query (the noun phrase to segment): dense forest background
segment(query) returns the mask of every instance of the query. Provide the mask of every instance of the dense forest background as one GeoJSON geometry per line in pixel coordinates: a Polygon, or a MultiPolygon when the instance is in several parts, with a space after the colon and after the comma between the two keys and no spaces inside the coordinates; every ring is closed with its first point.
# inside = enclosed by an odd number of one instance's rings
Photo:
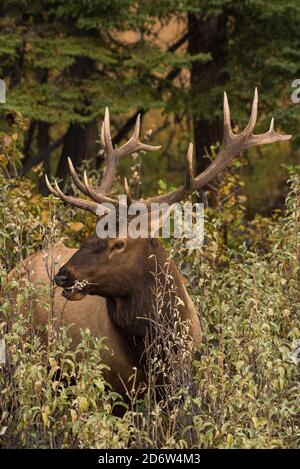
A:
{"type": "MultiPolygon", "coordinates": [[[[2,131],[11,129],[16,113],[21,113],[25,127],[18,147],[24,157],[17,164],[17,174],[33,177],[41,194],[47,194],[42,170],[64,181],[67,176],[67,157],[71,156],[76,167],[86,164],[95,169],[101,167],[102,157],[99,142],[99,124],[103,117],[105,106],[109,106],[112,118],[114,144],[118,144],[129,135],[139,111],[143,116],[144,128],[153,129],[152,140],[162,144],[161,153],[145,157],[143,164],[143,191],[156,190],[160,179],[167,179],[167,183],[174,184],[181,180],[186,144],[190,139],[195,141],[197,173],[209,164],[212,147],[216,148],[221,139],[222,95],[225,89],[229,95],[234,123],[242,127],[248,117],[254,88],[258,86],[260,94],[260,128],[265,128],[273,113],[279,129],[287,129],[295,136],[289,148],[273,147],[254,151],[244,159],[243,179],[246,184],[243,190],[248,197],[247,207],[250,217],[257,211],[264,213],[282,205],[286,191],[284,184],[287,174],[281,165],[298,163],[299,117],[298,107],[291,102],[292,84],[299,71],[299,22],[300,8],[296,0],[267,2],[259,0],[163,1],[100,0],[96,1],[7,1],[2,2],[0,13],[0,76],[7,85],[7,103],[0,106],[2,131]]],[[[2,157],[1,165],[11,165],[2,157]]]]}
{"type": "Polygon", "coordinates": [[[299,280],[300,238],[300,104],[292,103],[293,81],[300,78],[300,5],[298,0],[140,0],[1,0],[0,5],[0,79],[6,83],[6,103],[0,103],[0,347],[0,447],[7,448],[230,448],[300,448],[299,392],[299,322],[300,300],[299,280]],[[142,139],[163,148],[151,154],[136,154],[121,161],[115,192],[121,188],[121,177],[126,175],[134,196],[153,194],[171,189],[183,182],[185,170],[184,156],[189,140],[195,143],[195,163],[198,174],[216,157],[222,137],[223,91],[228,93],[234,130],[242,129],[249,118],[253,92],[257,85],[259,93],[259,110],[256,131],[266,131],[273,115],[279,133],[293,134],[292,140],[249,150],[235,160],[197,197],[205,202],[205,242],[201,249],[189,251],[182,240],[163,240],[176,262],[199,314],[202,332],[202,341],[189,374],[190,381],[183,385],[177,379],[186,364],[175,355],[176,347],[165,348],[172,359],[168,366],[172,387],[167,399],[159,403],[149,395],[140,400],[133,396],[122,419],[112,412],[121,397],[112,392],[104,378],[101,358],[106,341],[96,340],[85,330],[75,352],[69,351],[70,340],[64,327],[53,333],[53,282],[38,288],[26,279],[21,284],[10,273],[28,256],[42,250],[45,267],[49,268],[52,247],[59,241],[76,248],[96,227],[91,214],[67,206],[48,193],[44,178],[45,173],[58,180],[66,193],[79,193],[68,177],[67,157],[71,157],[80,175],[85,168],[92,183],[99,181],[103,170],[104,156],[99,133],[106,105],[110,109],[113,143],[118,146],[131,135],[137,114],[142,114],[142,139]],[[47,309],[46,346],[35,331],[33,308],[42,301],[47,309]],[[78,363],[77,354],[85,359],[78,363]]]}

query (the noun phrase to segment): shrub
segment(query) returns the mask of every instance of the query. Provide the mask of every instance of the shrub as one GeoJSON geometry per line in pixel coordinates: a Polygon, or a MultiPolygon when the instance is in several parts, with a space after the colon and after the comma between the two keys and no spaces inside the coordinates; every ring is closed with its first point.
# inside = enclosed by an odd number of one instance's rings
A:
{"type": "MultiPolygon", "coordinates": [[[[69,341],[66,330],[62,329],[58,338],[49,322],[47,346],[32,329],[32,305],[36,298],[31,285],[25,282],[21,287],[13,280],[7,281],[8,271],[27,255],[65,236],[74,233],[76,242],[83,238],[91,225],[91,221],[53,201],[34,194],[33,185],[26,179],[3,179],[0,203],[1,231],[1,329],[6,338],[7,362],[0,370],[0,435],[2,447],[63,447],[96,448],[155,447],[159,445],[168,448],[180,447],[297,448],[300,442],[299,415],[299,376],[297,368],[290,358],[294,342],[300,337],[299,324],[300,297],[299,288],[299,223],[300,177],[292,174],[285,213],[278,212],[270,218],[257,217],[249,223],[245,216],[244,200],[240,198],[234,188],[239,185],[237,176],[230,171],[219,193],[225,196],[216,201],[216,207],[206,211],[206,239],[204,247],[196,252],[187,252],[180,241],[174,248],[178,263],[189,282],[191,294],[199,310],[202,329],[202,343],[192,369],[187,368],[184,360],[172,367],[178,358],[166,344],[174,332],[172,328],[164,338],[168,363],[168,398],[159,403],[151,391],[143,399],[131,394],[131,404],[122,419],[113,415],[113,408],[121,398],[111,391],[103,376],[104,365],[100,357],[106,342],[92,338],[88,331],[82,331],[82,340],[74,353],[68,349],[69,341]],[[11,301],[12,290],[18,288],[17,303],[11,301]]],[[[178,324],[179,341],[175,345],[182,355],[190,353],[185,324],[178,324]]],[[[159,363],[160,338],[156,347],[148,349],[153,373],[161,372],[163,363],[159,363]]]]}

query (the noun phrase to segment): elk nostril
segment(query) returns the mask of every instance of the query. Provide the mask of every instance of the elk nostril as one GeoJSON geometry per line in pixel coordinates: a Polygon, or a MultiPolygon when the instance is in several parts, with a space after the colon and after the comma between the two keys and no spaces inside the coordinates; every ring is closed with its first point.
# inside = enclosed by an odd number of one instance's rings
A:
{"type": "Polygon", "coordinates": [[[58,272],[58,273],[54,278],[56,284],[61,287],[66,286],[67,283],[69,279],[69,276],[67,272],[58,272]]]}

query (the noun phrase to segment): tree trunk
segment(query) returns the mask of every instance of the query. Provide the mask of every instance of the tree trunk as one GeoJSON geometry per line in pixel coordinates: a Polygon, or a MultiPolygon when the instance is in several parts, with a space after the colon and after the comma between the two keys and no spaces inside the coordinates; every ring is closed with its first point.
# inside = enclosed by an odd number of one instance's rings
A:
{"type": "MultiPolygon", "coordinates": [[[[222,79],[218,71],[221,69],[225,61],[226,47],[226,19],[224,14],[220,14],[216,16],[212,16],[205,18],[190,13],[188,17],[189,39],[188,50],[190,54],[207,53],[211,53],[212,60],[206,63],[194,62],[191,69],[191,93],[195,100],[197,99],[197,94],[202,94],[209,91],[211,87],[221,83],[222,79]]],[[[198,174],[206,169],[209,163],[209,158],[205,157],[209,151],[211,146],[222,139],[222,124],[218,118],[212,118],[194,115],[193,119],[196,161],[196,166],[198,174]]]]}
{"type": "Polygon", "coordinates": [[[35,133],[37,125],[37,121],[33,120],[31,120],[24,143],[23,152],[24,158],[22,162],[24,167],[26,163],[27,164],[31,157],[30,154],[31,147],[35,136],[35,133]]]}
{"type": "Polygon", "coordinates": [[[65,178],[68,173],[68,169],[67,158],[70,157],[75,167],[78,167],[82,164],[83,160],[91,160],[92,169],[96,167],[96,159],[99,149],[99,143],[98,145],[99,136],[98,127],[96,121],[92,121],[84,126],[76,123],[75,124],[71,123],[65,137],[62,151],[56,174],[59,179],[65,180],[65,178]]]}
{"type": "MultiPolygon", "coordinates": [[[[45,122],[39,122],[38,124],[37,143],[38,152],[39,152],[48,147],[50,143],[49,130],[50,126],[51,125],[45,122]]],[[[48,189],[47,189],[44,176],[42,176],[39,181],[39,188],[40,192],[44,195],[48,194],[48,189]]],[[[43,165],[43,169],[46,174],[50,174],[50,159],[48,155],[42,161],[43,165]]]]}
{"type": "MultiPolygon", "coordinates": [[[[30,124],[24,146],[24,152],[23,169],[29,165],[32,158],[30,152],[36,133],[37,152],[40,153],[44,150],[49,147],[50,143],[50,137],[49,135],[50,125],[48,122],[32,120],[30,124]]],[[[48,70],[44,68],[37,71],[37,79],[40,84],[47,83],[48,79],[48,70]]],[[[45,152],[41,161],[43,165],[43,169],[45,173],[49,174],[50,170],[50,155],[45,152]]],[[[45,195],[48,193],[44,177],[42,176],[39,181],[39,189],[42,194],[45,195]]]]}
{"type": "MultiPolygon", "coordinates": [[[[96,166],[96,159],[99,149],[99,143],[98,145],[99,135],[98,128],[96,120],[91,120],[89,123],[85,124],[71,122],[65,137],[62,151],[56,174],[58,178],[65,180],[68,171],[67,158],[71,158],[75,167],[81,166],[83,160],[90,160],[94,169],[96,166]]],[[[83,80],[89,77],[91,73],[93,73],[95,66],[94,61],[85,57],[77,57],[75,62],[69,69],[67,73],[76,79],[83,80]]],[[[88,103],[85,97],[83,97],[84,102],[88,105],[88,103]]]]}

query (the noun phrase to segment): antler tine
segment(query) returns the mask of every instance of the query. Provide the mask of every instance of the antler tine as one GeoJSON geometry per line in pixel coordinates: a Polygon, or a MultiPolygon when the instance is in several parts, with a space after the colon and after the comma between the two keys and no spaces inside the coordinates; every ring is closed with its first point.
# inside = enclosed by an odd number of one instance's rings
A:
{"type": "Polygon", "coordinates": [[[67,197],[61,190],[58,185],[58,184],[56,180],[54,180],[55,189],[59,197],[63,200],[67,201],[67,197]]]}
{"type": "Polygon", "coordinates": [[[103,203],[110,203],[114,205],[114,206],[118,206],[118,201],[108,197],[101,193],[96,192],[89,184],[87,174],[85,170],[84,173],[84,181],[85,193],[95,202],[100,204],[103,203]]]}
{"type": "Polygon", "coordinates": [[[255,146],[256,145],[272,143],[282,141],[286,141],[291,139],[292,135],[288,134],[284,135],[282,135],[275,131],[274,124],[274,117],[272,117],[269,129],[266,133],[254,135],[252,133],[251,140],[251,146],[255,146]]]}
{"type": "Polygon", "coordinates": [[[128,206],[132,204],[133,202],[133,201],[130,191],[127,179],[125,176],[124,181],[124,187],[125,193],[127,197],[127,204],[128,206]]]}
{"type": "Polygon", "coordinates": [[[101,127],[101,134],[100,132],[101,138],[101,142],[103,146],[104,147],[105,147],[104,132],[104,122],[103,120],[101,127]]]}
{"type": "Polygon", "coordinates": [[[142,114],[138,113],[136,120],[134,131],[132,136],[130,140],[132,140],[132,139],[137,141],[139,140],[140,132],[140,123],[141,115],[142,114]]]}
{"type": "Polygon", "coordinates": [[[148,145],[143,143],[139,141],[140,131],[140,114],[138,114],[135,126],[134,131],[130,139],[123,145],[119,148],[115,149],[115,156],[118,160],[133,152],[140,151],[151,152],[159,150],[161,147],[161,145],[157,146],[148,145]]]}
{"type": "Polygon", "coordinates": [[[255,89],[253,101],[252,105],[251,114],[249,121],[247,125],[242,133],[245,135],[251,135],[255,127],[257,119],[258,107],[258,91],[256,86],[255,89]]]}
{"type": "Polygon", "coordinates": [[[76,171],[73,165],[72,161],[70,157],[68,157],[68,164],[70,173],[76,185],[79,189],[82,192],[86,195],[89,195],[86,190],[85,186],[81,181],[78,176],[76,171]]]}
{"type": "Polygon", "coordinates": [[[116,206],[116,201],[104,195],[105,194],[98,193],[89,185],[87,176],[85,170],[84,173],[84,183],[81,182],[73,165],[71,158],[68,157],[68,164],[71,175],[76,185],[81,191],[83,193],[91,198],[94,202],[99,203],[112,203],[116,206]]]}
{"type": "MultiPolygon", "coordinates": [[[[134,131],[130,139],[124,144],[119,148],[114,149],[115,158],[120,159],[123,155],[127,154],[127,149],[131,146],[132,142],[137,142],[139,138],[140,128],[140,113],[138,113],[136,121],[134,131]]],[[[103,120],[101,131],[101,138],[102,144],[105,148],[106,147],[105,138],[104,128],[105,124],[103,120]]],[[[106,106],[106,110],[108,109],[106,106]]]]}
{"type": "Polygon", "coordinates": [[[224,92],[223,111],[223,117],[224,121],[223,128],[223,141],[228,140],[226,139],[232,138],[233,134],[231,126],[230,108],[229,106],[227,94],[228,93],[224,92]]]}
{"type": "Polygon", "coordinates": [[[50,192],[54,195],[70,205],[74,206],[78,208],[83,209],[90,212],[91,213],[96,214],[97,206],[98,205],[93,202],[87,201],[87,200],[70,196],[65,195],[61,190],[58,185],[56,181],[54,182],[55,186],[55,190],[50,183],[48,178],[46,174],[45,177],[46,184],[50,192]]]}
{"type": "Polygon", "coordinates": [[[106,194],[110,190],[114,180],[116,173],[116,162],[110,131],[110,121],[109,110],[106,106],[105,111],[104,120],[102,124],[101,131],[101,140],[104,147],[104,151],[106,160],[106,168],[100,185],[96,188],[94,192],[98,194],[106,194]]]}
{"type": "Polygon", "coordinates": [[[106,157],[108,161],[114,161],[115,157],[112,142],[110,131],[110,121],[109,110],[107,106],[105,109],[104,124],[103,129],[104,129],[103,133],[104,137],[104,143],[105,147],[106,157]]]}
{"type": "Polygon", "coordinates": [[[104,145],[107,162],[106,169],[101,183],[96,192],[103,194],[107,193],[110,189],[113,183],[116,173],[116,165],[119,160],[125,156],[137,151],[143,150],[144,151],[156,151],[162,147],[160,146],[153,146],[142,143],[139,141],[140,127],[140,114],[138,114],[135,125],[135,128],[131,138],[123,145],[119,148],[113,148],[110,132],[109,119],[109,113],[108,108],[106,108],[104,121],[101,133],[101,138],[104,145]]]}
{"type": "Polygon", "coordinates": [[[112,142],[110,131],[110,121],[109,110],[106,106],[105,111],[104,119],[101,130],[101,138],[104,149],[106,161],[106,168],[101,182],[99,187],[93,192],[96,194],[105,194],[109,192],[113,184],[116,173],[116,157],[112,142]]]}
{"type": "Polygon", "coordinates": [[[45,181],[48,189],[54,196],[59,197],[58,193],[55,190],[49,181],[47,174],[45,174],[45,181]]]}
{"type": "Polygon", "coordinates": [[[88,196],[94,201],[97,203],[111,203],[115,205],[117,205],[117,201],[104,195],[104,194],[93,189],[89,184],[87,176],[86,171],[84,171],[84,183],[82,183],[78,176],[76,171],[70,158],[68,158],[68,164],[71,175],[76,185],[80,190],[83,193],[88,196]]]}
{"type": "Polygon", "coordinates": [[[186,155],[186,179],[185,186],[187,190],[188,190],[192,189],[194,181],[193,159],[193,143],[190,142],[189,145],[186,155]]]}

